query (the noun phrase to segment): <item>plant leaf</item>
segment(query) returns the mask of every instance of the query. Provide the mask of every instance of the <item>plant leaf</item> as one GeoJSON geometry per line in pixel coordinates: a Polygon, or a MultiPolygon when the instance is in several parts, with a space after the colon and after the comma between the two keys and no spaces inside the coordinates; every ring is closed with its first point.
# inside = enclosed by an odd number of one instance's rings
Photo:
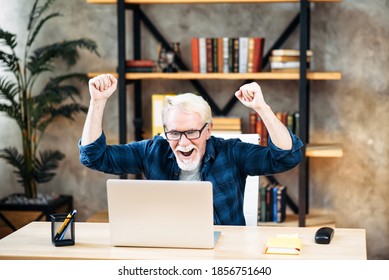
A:
{"type": "Polygon", "coordinates": [[[68,41],[64,41],[60,43],[56,43],[49,45],[36,49],[30,57],[28,62],[27,67],[30,71],[32,75],[36,75],[42,72],[47,71],[51,71],[53,67],[52,63],[54,59],[59,58],[65,61],[68,66],[73,66],[77,62],[79,58],[79,54],[78,49],[85,49],[98,55],[96,43],[92,40],[83,38],[76,40],[68,41]]]}
{"type": "Polygon", "coordinates": [[[0,43],[3,44],[4,44],[12,49],[13,49],[17,46],[16,35],[7,31],[3,30],[0,26],[0,43]]]}
{"type": "Polygon", "coordinates": [[[31,30],[35,24],[36,20],[46,11],[55,0],[51,0],[45,1],[47,2],[40,6],[38,6],[39,0],[35,0],[34,4],[29,17],[29,21],[28,23],[27,30],[31,30]]]}
{"type": "Polygon", "coordinates": [[[8,164],[12,165],[15,169],[13,172],[18,176],[17,182],[20,183],[23,187],[25,184],[25,178],[27,178],[26,169],[24,165],[25,161],[23,155],[19,153],[17,149],[14,147],[9,147],[0,150],[0,158],[4,159],[8,164]]]}
{"type": "Polygon", "coordinates": [[[44,183],[49,181],[55,176],[55,172],[51,171],[54,170],[58,168],[59,161],[63,159],[65,156],[64,154],[57,150],[47,150],[39,153],[39,157],[36,157],[34,162],[35,172],[34,177],[37,183],[44,183]]]}
{"type": "Polygon", "coordinates": [[[51,14],[39,21],[39,22],[34,30],[30,33],[29,34],[29,38],[27,42],[27,46],[31,46],[33,43],[37,35],[42,27],[49,19],[60,16],[62,14],[58,13],[55,13],[51,14]]]}
{"type": "Polygon", "coordinates": [[[15,97],[19,92],[19,88],[17,84],[13,82],[9,81],[4,77],[0,77],[0,98],[2,98],[8,100],[13,106],[17,106],[17,101],[16,103],[15,97]]]}

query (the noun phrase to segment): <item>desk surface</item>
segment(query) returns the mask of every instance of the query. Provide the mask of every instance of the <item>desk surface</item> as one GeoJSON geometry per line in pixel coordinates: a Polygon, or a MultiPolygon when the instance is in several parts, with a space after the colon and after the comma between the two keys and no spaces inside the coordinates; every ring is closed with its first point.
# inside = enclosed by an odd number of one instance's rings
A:
{"type": "Polygon", "coordinates": [[[76,242],[75,246],[57,247],[52,245],[50,237],[50,222],[33,222],[0,240],[0,259],[192,259],[303,259],[366,259],[366,233],[364,229],[353,229],[335,228],[335,234],[332,241],[329,245],[319,245],[314,242],[314,234],[318,228],[286,227],[267,227],[263,226],[255,227],[215,226],[215,230],[222,232],[215,249],[185,249],[114,247],[110,245],[109,236],[109,223],[85,223],[79,222],[75,224],[75,238],[76,242]],[[303,246],[300,255],[274,255],[264,254],[263,251],[267,238],[279,234],[291,234],[296,232],[302,240],[303,246]]]}

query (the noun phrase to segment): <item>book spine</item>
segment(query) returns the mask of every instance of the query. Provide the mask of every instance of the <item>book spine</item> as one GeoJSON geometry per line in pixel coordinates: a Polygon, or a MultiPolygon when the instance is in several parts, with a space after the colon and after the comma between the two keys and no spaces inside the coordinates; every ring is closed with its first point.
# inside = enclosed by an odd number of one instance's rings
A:
{"type": "Polygon", "coordinates": [[[286,218],[286,195],[287,187],[285,186],[280,186],[277,191],[277,211],[276,215],[277,217],[276,222],[280,223],[284,221],[286,218]]]}
{"type": "Polygon", "coordinates": [[[218,56],[219,58],[218,51],[218,39],[216,38],[212,38],[212,72],[216,73],[219,72],[218,67],[219,63],[218,62],[218,56]]]}
{"type": "Polygon", "coordinates": [[[259,41],[260,41],[260,46],[261,44],[259,51],[260,52],[259,55],[259,61],[258,70],[256,71],[261,72],[262,70],[262,63],[264,51],[265,42],[265,38],[261,37],[259,41]]]}
{"type": "Polygon", "coordinates": [[[261,67],[262,61],[261,63],[262,58],[261,54],[262,52],[262,38],[258,37],[255,37],[254,39],[254,43],[253,62],[253,71],[255,72],[259,72],[261,71],[261,67]]]}
{"type": "Polygon", "coordinates": [[[268,185],[266,189],[266,221],[268,222],[273,220],[272,213],[272,192],[273,187],[272,185],[268,185]]]}
{"type": "Polygon", "coordinates": [[[239,73],[247,73],[248,54],[248,37],[240,37],[239,40],[239,73]]]}
{"type": "Polygon", "coordinates": [[[272,213],[272,220],[273,222],[277,222],[277,195],[279,187],[280,186],[274,186],[272,189],[272,205],[271,209],[272,213]]]}
{"type": "Polygon", "coordinates": [[[223,72],[225,73],[229,73],[229,38],[225,37],[223,37],[223,72]]]}
{"type": "Polygon", "coordinates": [[[200,73],[206,73],[207,71],[207,64],[206,47],[206,38],[202,37],[200,38],[199,39],[199,59],[200,73]]]}
{"type": "Polygon", "coordinates": [[[217,39],[217,50],[218,50],[217,54],[218,58],[217,57],[218,65],[218,71],[219,73],[223,73],[224,69],[224,56],[223,39],[224,38],[220,37],[218,38],[217,39]]]}
{"type": "Polygon", "coordinates": [[[252,37],[250,37],[248,43],[248,54],[247,71],[249,73],[253,73],[254,71],[254,51],[255,39],[252,37]]]}
{"type": "Polygon", "coordinates": [[[300,116],[299,112],[295,112],[294,115],[294,134],[299,137],[300,133],[299,123],[300,121],[300,116]]]}
{"type": "Polygon", "coordinates": [[[229,69],[229,73],[232,73],[233,72],[234,58],[234,38],[229,38],[229,42],[228,46],[229,52],[229,63],[228,61],[229,69]]]}
{"type": "Polygon", "coordinates": [[[206,62],[207,60],[206,67],[206,72],[208,73],[212,73],[213,71],[213,57],[212,42],[212,38],[206,38],[206,62]]]}
{"type": "Polygon", "coordinates": [[[126,60],[126,67],[154,67],[154,61],[152,60],[126,60]]]}
{"type": "Polygon", "coordinates": [[[141,72],[139,73],[146,72],[153,72],[154,68],[152,67],[126,67],[126,72],[141,72]]]}
{"type": "Polygon", "coordinates": [[[262,120],[261,122],[261,145],[264,146],[268,146],[268,131],[266,127],[264,122],[262,120]]]}
{"type": "Polygon", "coordinates": [[[257,133],[256,129],[257,117],[257,113],[255,112],[250,112],[249,119],[249,133],[257,133]]]}
{"type": "Polygon", "coordinates": [[[266,198],[267,186],[261,186],[260,189],[260,222],[266,222],[266,198]]]}
{"type": "Polygon", "coordinates": [[[197,38],[192,38],[191,42],[192,56],[192,70],[194,73],[198,73],[200,72],[199,57],[199,39],[197,38]]]}
{"type": "Polygon", "coordinates": [[[239,38],[234,38],[233,41],[233,73],[239,73],[239,38]]]}

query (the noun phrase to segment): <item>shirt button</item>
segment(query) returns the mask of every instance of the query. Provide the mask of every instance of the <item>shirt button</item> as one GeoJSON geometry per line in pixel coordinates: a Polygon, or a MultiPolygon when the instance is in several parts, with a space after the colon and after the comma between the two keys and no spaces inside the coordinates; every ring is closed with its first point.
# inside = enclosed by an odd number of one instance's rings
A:
{"type": "Polygon", "coordinates": [[[176,176],[180,175],[176,172],[175,175],[176,176]]]}

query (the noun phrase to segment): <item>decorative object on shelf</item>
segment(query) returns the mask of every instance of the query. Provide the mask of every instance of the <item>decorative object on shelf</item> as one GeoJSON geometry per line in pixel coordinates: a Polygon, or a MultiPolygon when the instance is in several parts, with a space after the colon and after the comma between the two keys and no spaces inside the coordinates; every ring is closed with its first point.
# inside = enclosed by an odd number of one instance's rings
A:
{"type": "Polygon", "coordinates": [[[181,56],[180,51],[180,43],[178,42],[172,42],[174,43],[170,43],[169,47],[167,48],[161,45],[159,45],[158,58],[158,64],[162,72],[178,72],[178,67],[176,63],[176,56],[180,57],[181,56]]]}
{"type": "Polygon", "coordinates": [[[54,12],[47,15],[47,11],[54,1],[48,0],[41,4],[36,0],[33,5],[28,21],[27,32],[27,42],[22,44],[24,48],[23,57],[19,58],[16,51],[17,41],[17,35],[4,30],[0,27],[0,45],[4,48],[0,49],[0,59],[1,65],[10,75],[0,75],[0,98],[4,100],[0,102],[0,112],[16,121],[21,131],[23,150],[21,154],[16,147],[8,147],[0,150],[0,157],[13,166],[19,182],[24,188],[26,198],[37,198],[37,184],[49,182],[55,175],[54,171],[58,166],[59,161],[66,156],[58,150],[39,150],[39,144],[47,127],[58,117],[63,117],[72,121],[77,113],[86,112],[88,108],[76,102],[76,98],[80,97],[80,92],[70,81],[74,78],[84,82],[88,81],[87,75],[83,73],[72,73],[51,77],[45,86],[37,88],[36,81],[42,81],[41,75],[55,70],[55,61],[60,58],[70,67],[76,64],[80,56],[78,49],[85,49],[92,53],[98,55],[96,42],[83,38],[74,40],[58,42],[43,46],[33,50],[31,48],[45,23],[54,18],[60,16],[59,12],[54,12]]]}

